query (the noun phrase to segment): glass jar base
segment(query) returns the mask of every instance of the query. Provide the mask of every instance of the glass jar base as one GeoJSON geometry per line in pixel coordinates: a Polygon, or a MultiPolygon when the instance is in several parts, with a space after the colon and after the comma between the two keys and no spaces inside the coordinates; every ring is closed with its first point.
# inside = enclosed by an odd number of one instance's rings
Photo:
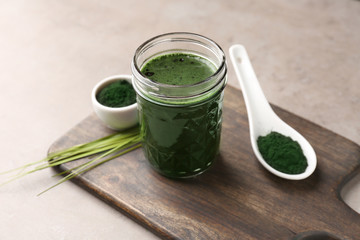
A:
{"type": "Polygon", "coordinates": [[[157,168],[149,163],[150,166],[154,171],[167,178],[174,179],[190,179],[198,176],[202,174],[207,171],[213,166],[216,159],[211,162],[210,162],[206,168],[198,169],[195,170],[191,172],[175,172],[168,173],[170,172],[163,171],[157,168]]]}

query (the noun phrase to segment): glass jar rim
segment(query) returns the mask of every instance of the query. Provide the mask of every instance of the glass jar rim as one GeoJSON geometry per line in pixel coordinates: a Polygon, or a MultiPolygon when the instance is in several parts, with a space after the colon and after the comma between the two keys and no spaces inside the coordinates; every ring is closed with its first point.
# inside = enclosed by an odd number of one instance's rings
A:
{"type": "MultiPolygon", "coordinates": [[[[175,88],[188,87],[201,84],[208,81],[214,76],[218,75],[219,73],[225,65],[226,63],[225,55],[222,49],[216,42],[209,38],[202,35],[196,33],[186,32],[169,32],[171,33],[166,33],[155,36],[146,41],[137,48],[134,55],[133,60],[134,66],[138,73],[139,72],[142,77],[148,80],[157,85],[162,86],[169,88],[175,88]],[[154,45],[154,41],[163,37],[167,36],[172,37],[170,36],[181,35],[179,34],[184,35],[191,36],[195,36],[205,40],[215,45],[220,51],[222,60],[221,61],[221,65],[217,67],[216,71],[210,76],[207,78],[201,81],[197,82],[193,84],[185,85],[174,85],[156,82],[148,78],[143,74],[142,73],[140,68],[138,65],[136,60],[139,55],[150,47],[154,45]]],[[[159,42],[160,43],[166,41],[166,39],[159,42]]]]}
{"type": "Polygon", "coordinates": [[[184,32],[172,32],[155,36],[146,41],[136,49],[132,62],[132,67],[134,85],[136,92],[145,93],[149,97],[154,97],[158,99],[168,100],[193,99],[208,93],[215,89],[222,88],[226,83],[226,77],[227,71],[225,54],[220,46],[214,41],[209,38],[196,33],[184,32]],[[141,66],[155,56],[168,53],[186,52],[188,49],[188,52],[207,58],[213,63],[216,68],[215,72],[210,76],[205,79],[195,83],[186,85],[176,85],[161,83],[152,80],[146,76],[141,71],[141,66]],[[157,52],[150,48],[164,48],[169,42],[179,46],[172,48],[165,47],[165,50],[162,49],[157,52]],[[188,91],[186,95],[181,95],[185,89],[188,91]],[[189,49],[181,44],[190,44],[189,49]],[[167,93],[172,93],[171,95],[161,92],[166,89],[167,93]],[[195,47],[204,50],[192,49],[195,47]]]}

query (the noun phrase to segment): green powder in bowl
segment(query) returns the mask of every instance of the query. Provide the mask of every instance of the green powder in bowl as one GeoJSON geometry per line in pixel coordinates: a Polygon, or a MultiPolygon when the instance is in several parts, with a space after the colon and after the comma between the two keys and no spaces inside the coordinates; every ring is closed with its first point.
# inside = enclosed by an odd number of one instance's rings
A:
{"type": "Polygon", "coordinates": [[[132,86],[128,81],[124,80],[119,80],[114,82],[113,82],[104,87],[97,93],[96,98],[98,102],[105,106],[115,108],[128,106],[135,103],[136,101],[136,94],[132,86]]]}

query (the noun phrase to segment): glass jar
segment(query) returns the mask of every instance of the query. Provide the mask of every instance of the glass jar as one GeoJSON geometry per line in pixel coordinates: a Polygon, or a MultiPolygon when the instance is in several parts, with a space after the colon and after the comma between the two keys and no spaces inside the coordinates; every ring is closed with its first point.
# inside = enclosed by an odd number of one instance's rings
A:
{"type": "Polygon", "coordinates": [[[141,45],[136,51],[132,61],[133,85],[137,95],[140,128],[143,139],[143,148],[145,156],[153,168],[163,175],[173,178],[183,178],[196,176],[209,168],[213,163],[219,151],[222,119],[222,104],[227,78],[227,69],[224,52],[215,42],[201,35],[190,33],[169,33],[154,37],[141,45]],[[161,83],[151,80],[141,72],[144,65],[152,59],[167,54],[177,54],[179,53],[190,54],[206,59],[216,67],[215,72],[209,77],[197,83],[189,85],[173,85],[161,83]]]}

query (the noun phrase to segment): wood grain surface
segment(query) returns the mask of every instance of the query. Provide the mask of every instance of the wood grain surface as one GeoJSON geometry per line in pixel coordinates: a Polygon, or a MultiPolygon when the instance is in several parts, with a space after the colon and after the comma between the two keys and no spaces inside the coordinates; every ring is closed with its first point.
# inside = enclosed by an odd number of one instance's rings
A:
{"type": "MultiPolygon", "coordinates": [[[[342,186],[355,175],[360,173],[360,146],[332,132],[280,108],[273,106],[275,112],[283,119],[305,136],[314,147],[318,160],[317,170],[307,179],[299,181],[284,180],[273,175],[264,169],[257,161],[250,145],[247,115],[241,91],[227,85],[225,96],[223,114],[223,130],[219,157],[210,170],[196,178],[184,180],[170,180],[156,173],[146,162],[141,149],[136,150],[102,165],[74,179],[76,183],[155,233],[163,239],[323,239],[360,239],[360,215],[349,207],[341,198],[340,193],[342,186]]],[[[112,131],[103,126],[95,115],[90,115],[54,143],[49,150],[51,152],[96,139],[112,133],[112,131]]],[[[70,169],[86,159],[62,165],[61,170],[70,169]]]]}

